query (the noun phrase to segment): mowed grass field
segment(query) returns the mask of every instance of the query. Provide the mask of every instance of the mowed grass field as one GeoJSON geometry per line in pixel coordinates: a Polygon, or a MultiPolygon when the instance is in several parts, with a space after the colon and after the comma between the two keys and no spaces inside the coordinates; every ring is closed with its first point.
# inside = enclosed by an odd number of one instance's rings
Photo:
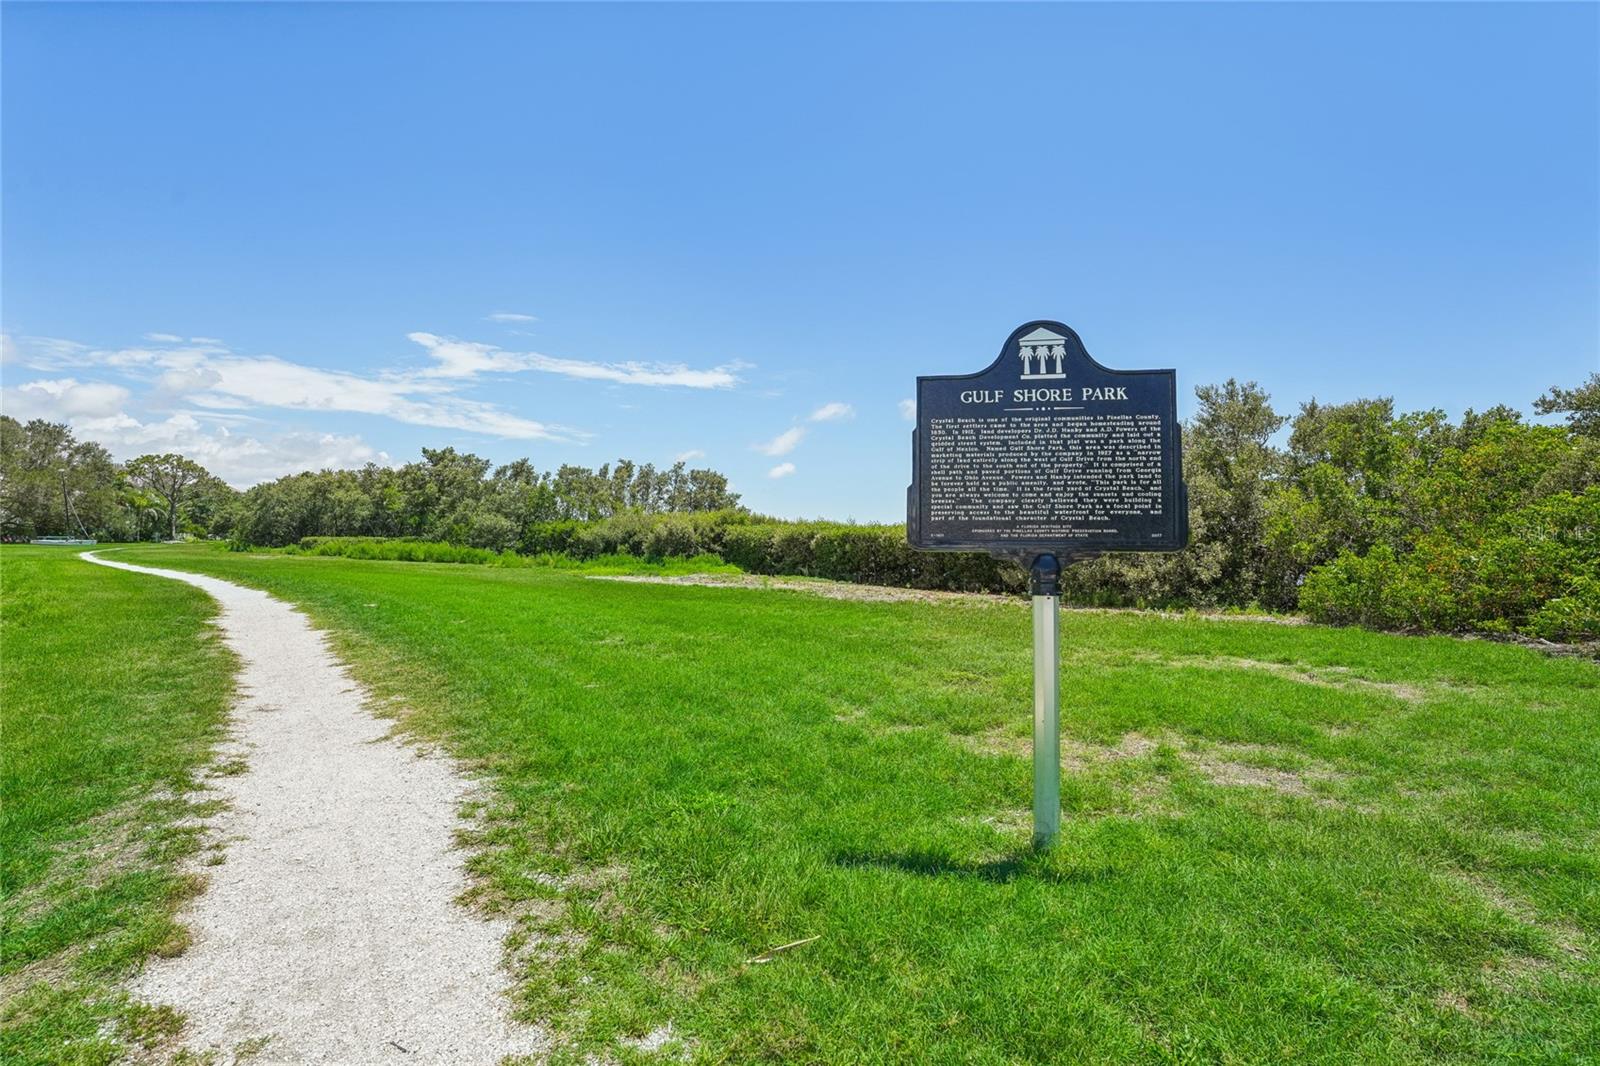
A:
{"type": "Polygon", "coordinates": [[[157,1039],[177,1025],[176,1016],[130,1003],[117,984],[151,954],[182,951],[187,935],[172,915],[201,884],[181,862],[202,845],[196,829],[182,820],[206,809],[201,774],[225,725],[234,663],[209,626],[216,607],[206,595],[181,583],[153,580],[86,564],[73,549],[6,546],[0,550],[0,1000],[0,1062],[115,1062],[123,1047],[157,1039]]]}
{"type": "MultiPolygon", "coordinates": [[[[1600,677],[1596,664],[1485,642],[1128,613],[1067,612],[1063,620],[1064,823],[1060,848],[1043,857],[1029,851],[1030,618],[1022,602],[864,603],[790,592],[616,583],[555,571],[231,554],[203,546],[120,549],[116,559],[200,571],[268,590],[309,610],[389,712],[422,741],[447,747],[483,774],[492,796],[462,836],[478,878],[470,902],[519,919],[515,964],[522,1012],[557,1025],[573,1062],[592,1052],[634,1062],[661,1038],[705,1062],[1584,1062],[1600,1057],[1600,677]]],[[[149,578],[140,616],[151,624],[106,651],[198,621],[192,590],[149,578]]],[[[141,579],[79,564],[39,580],[105,586],[141,579]]],[[[8,684],[7,723],[14,686],[45,687],[55,675],[45,669],[8,684]]]]}

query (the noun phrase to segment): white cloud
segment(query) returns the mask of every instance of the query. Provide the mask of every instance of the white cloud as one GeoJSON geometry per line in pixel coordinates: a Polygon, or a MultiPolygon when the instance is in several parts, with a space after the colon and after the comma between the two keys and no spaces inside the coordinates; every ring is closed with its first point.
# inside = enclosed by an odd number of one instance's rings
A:
{"type": "Polygon", "coordinates": [[[487,320],[499,323],[528,323],[538,321],[537,317],[532,315],[513,312],[495,312],[486,316],[487,320]]]}
{"type": "Polygon", "coordinates": [[[142,421],[124,410],[130,392],[121,386],[100,382],[80,383],[71,378],[33,382],[0,390],[0,410],[21,420],[40,418],[69,424],[80,437],[102,443],[119,461],[152,451],[174,451],[185,455],[240,489],[285,474],[310,469],[357,467],[370,461],[389,466],[391,457],[352,435],[298,431],[285,432],[263,438],[229,429],[255,421],[247,417],[181,410],[163,419],[142,421]]]}
{"type": "Polygon", "coordinates": [[[674,463],[681,462],[686,463],[705,458],[706,454],[702,449],[690,449],[676,455],[674,459],[674,463]]]}
{"type": "Polygon", "coordinates": [[[767,474],[768,478],[775,479],[779,479],[790,476],[795,473],[797,468],[793,462],[785,462],[772,467],[767,474]]]}
{"type": "Polygon", "coordinates": [[[771,440],[754,445],[755,450],[767,455],[776,457],[788,454],[794,450],[805,436],[807,431],[804,427],[795,426],[779,434],[771,440]]]}
{"type": "Polygon", "coordinates": [[[0,411],[24,422],[36,418],[59,421],[110,416],[119,411],[129,398],[129,390],[117,385],[101,382],[81,383],[71,378],[40,380],[0,389],[0,411]]]}
{"type": "Polygon", "coordinates": [[[621,384],[719,389],[735,386],[740,363],[698,370],[677,364],[630,362],[610,364],[503,350],[497,346],[418,332],[409,336],[426,350],[432,364],[421,370],[392,369],[369,373],[320,368],[267,355],[247,356],[231,351],[217,339],[151,332],[138,347],[102,349],[62,339],[0,336],[0,360],[40,371],[55,371],[53,377],[0,389],[0,407],[20,418],[42,417],[71,423],[84,437],[99,440],[124,457],[153,449],[182,451],[231,482],[242,485],[307,467],[356,465],[388,459],[355,436],[301,432],[261,433],[247,413],[259,408],[377,416],[403,423],[523,440],[584,441],[589,433],[529,418],[464,392],[483,374],[534,371],[621,384]],[[67,368],[94,368],[145,388],[130,411],[130,388],[60,373],[67,368]]]}
{"type": "Polygon", "coordinates": [[[200,366],[191,368],[167,370],[159,376],[154,396],[159,401],[169,399],[176,400],[203,392],[218,384],[222,380],[219,372],[209,367],[200,366]]]}
{"type": "Polygon", "coordinates": [[[740,380],[734,372],[738,367],[735,363],[698,371],[680,364],[628,362],[617,364],[604,364],[552,357],[528,353],[528,369],[559,374],[579,379],[612,381],[617,383],[653,386],[675,386],[704,389],[733,388],[740,380]]]}
{"type": "MultiPolygon", "coordinates": [[[[808,433],[808,427],[804,425],[795,425],[769,440],[751,445],[755,450],[769,456],[777,457],[789,454],[804,440],[808,433]]],[[[832,422],[852,418],[855,413],[851,405],[839,402],[829,402],[814,410],[805,420],[810,423],[832,422]]],[[[792,466],[789,471],[771,476],[781,477],[792,471],[792,466]]]]}
{"type": "Polygon", "coordinates": [[[234,432],[225,425],[207,425],[208,417],[181,411],[161,421],[142,422],[125,414],[73,423],[80,435],[103,443],[116,458],[125,460],[150,451],[174,451],[185,455],[237,488],[246,488],[257,483],[304,470],[355,468],[369,462],[392,466],[391,457],[365,443],[359,436],[305,431],[292,431],[264,437],[234,432]]]}
{"type": "Polygon", "coordinates": [[[912,399],[909,398],[898,401],[898,407],[901,417],[906,421],[915,421],[916,417],[916,402],[912,399]]]}
{"type": "Polygon", "coordinates": [[[458,429],[511,438],[568,441],[586,436],[580,432],[520,417],[495,405],[449,394],[451,386],[398,376],[374,378],[304,366],[271,357],[230,356],[209,361],[205,366],[220,376],[208,389],[189,398],[204,405],[208,398],[220,398],[224,407],[230,401],[300,410],[347,412],[382,416],[410,424],[458,429]]]}
{"type": "Polygon", "coordinates": [[[510,352],[493,345],[444,337],[420,331],[407,334],[409,339],[423,346],[439,364],[421,372],[423,377],[468,378],[482,372],[513,372],[528,370],[557,374],[577,379],[608,381],[621,384],[717,389],[734,387],[739,381],[736,372],[743,364],[733,363],[706,369],[693,369],[681,364],[632,361],[620,363],[603,363],[550,356],[533,352],[510,352]]]}
{"type": "Polygon", "coordinates": [[[824,422],[842,420],[853,418],[855,413],[854,408],[849,404],[838,402],[829,402],[812,412],[808,420],[812,422],[824,422]]]}
{"type": "Polygon", "coordinates": [[[438,365],[422,371],[423,377],[468,378],[484,372],[513,372],[523,369],[521,359],[513,353],[506,352],[493,345],[451,339],[424,332],[413,332],[406,335],[408,339],[423,346],[438,365]]]}
{"type": "Polygon", "coordinates": [[[43,370],[54,370],[70,366],[89,365],[91,361],[85,358],[91,350],[89,346],[66,340],[54,338],[24,337],[19,340],[8,337],[11,359],[32,369],[43,370]]]}
{"type": "MultiPolygon", "coordinates": [[[[243,410],[263,406],[297,410],[374,415],[409,424],[447,428],[516,439],[575,441],[588,436],[580,431],[521,417],[496,405],[455,395],[478,369],[445,375],[388,373],[371,376],[304,365],[270,356],[241,356],[219,347],[183,346],[99,350],[66,341],[26,338],[25,360],[31,366],[98,366],[153,380],[152,403],[169,406],[182,402],[209,410],[243,410]]],[[[453,342],[447,358],[466,368],[481,358],[473,346],[453,342]]]]}

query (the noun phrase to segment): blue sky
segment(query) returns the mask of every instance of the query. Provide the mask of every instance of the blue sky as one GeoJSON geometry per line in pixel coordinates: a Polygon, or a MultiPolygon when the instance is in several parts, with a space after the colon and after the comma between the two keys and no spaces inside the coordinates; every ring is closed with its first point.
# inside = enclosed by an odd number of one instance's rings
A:
{"type": "Polygon", "coordinates": [[[1110,367],[1177,367],[1181,390],[1233,376],[1261,381],[1286,412],[1302,400],[1392,395],[1402,408],[1518,405],[1600,368],[1600,128],[1596,5],[351,5],[3,5],[4,410],[67,420],[120,455],[182,449],[239,485],[307,466],[414,459],[422,446],[454,445],[495,459],[594,465],[621,456],[668,465],[680,454],[727,472],[752,506],[769,513],[894,520],[902,516],[911,430],[900,409],[919,373],[964,373],[986,366],[1011,328],[1033,317],[1065,320],[1110,367]]]}

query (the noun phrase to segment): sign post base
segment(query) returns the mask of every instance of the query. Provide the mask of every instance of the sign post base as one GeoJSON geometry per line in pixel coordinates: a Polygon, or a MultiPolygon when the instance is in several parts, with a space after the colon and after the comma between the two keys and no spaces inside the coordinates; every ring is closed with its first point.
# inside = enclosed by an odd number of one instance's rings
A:
{"type": "Polygon", "coordinates": [[[1033,845],[1036,850],[1047,850],[1056,844],[1060,825],[1060,779],[1061,773],[1059,707],[1059,590],[1060,564],[1054,555],[1044,554],[1034,559],[1031,571],[1034,664],[1033,785],[1033,845]]]}

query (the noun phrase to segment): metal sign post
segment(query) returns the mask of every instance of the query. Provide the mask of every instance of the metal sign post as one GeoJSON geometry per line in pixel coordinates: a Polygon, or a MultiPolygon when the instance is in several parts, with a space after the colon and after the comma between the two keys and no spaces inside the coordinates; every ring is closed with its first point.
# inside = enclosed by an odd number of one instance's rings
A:
{"type": "Polygon", "coordinates": [[[1040,851],[1055,845],[1060,825],[1060,782],[1061,772],[1059,706],[1059,563],[1054,555],[1045,554],[1036,558],[1031,569],[1034,671],[1033,778],[1033,846],[1040,851]]]}

